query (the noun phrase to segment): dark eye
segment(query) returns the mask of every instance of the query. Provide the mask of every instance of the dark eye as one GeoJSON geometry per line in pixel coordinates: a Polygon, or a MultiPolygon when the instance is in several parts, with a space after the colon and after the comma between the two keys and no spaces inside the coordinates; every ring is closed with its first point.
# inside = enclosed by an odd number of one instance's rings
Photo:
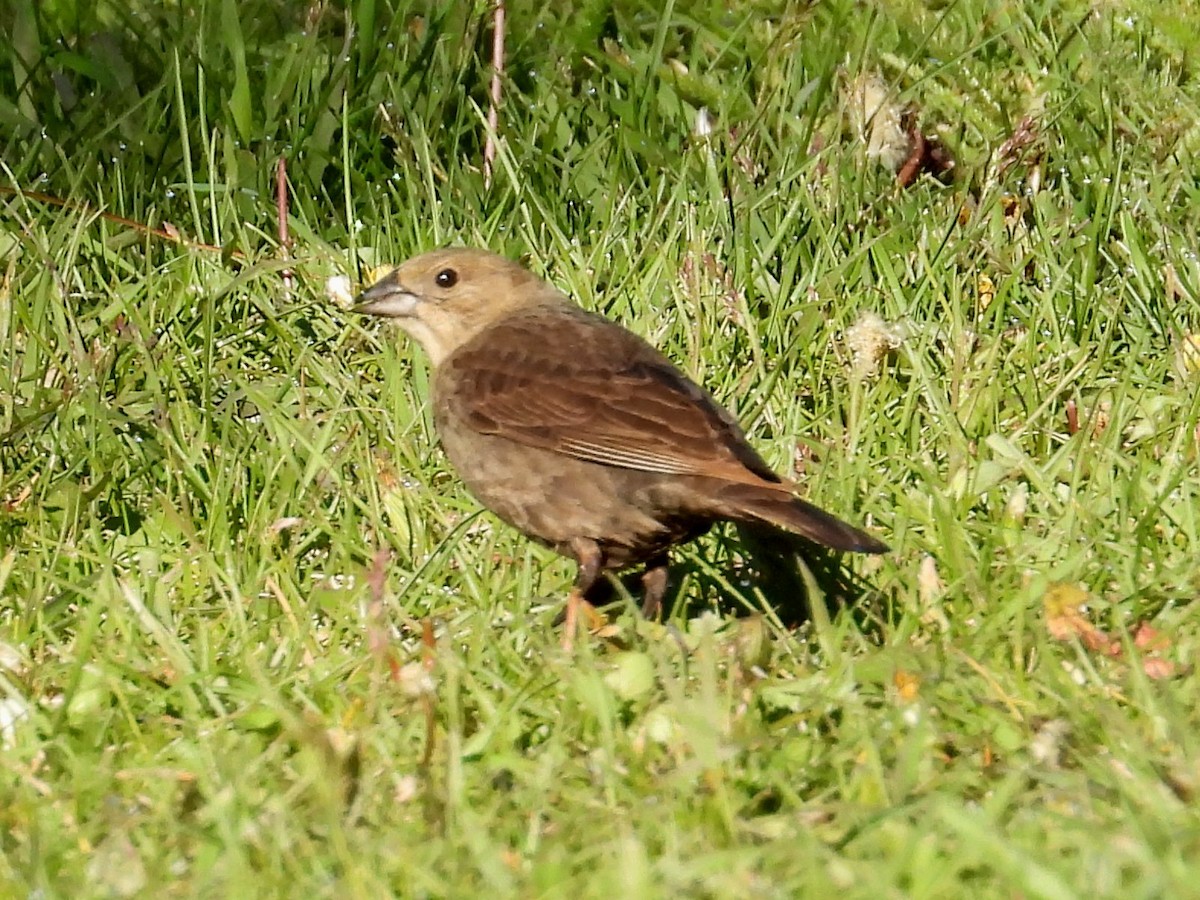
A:
{"type": "Polygon", "coordinates": [[[454,286],[459,280],[458,274],[454,269],[448,268],[438,272],[435,277],[435,281],[438,286],[444,288],[449,288],[454,286]]]}

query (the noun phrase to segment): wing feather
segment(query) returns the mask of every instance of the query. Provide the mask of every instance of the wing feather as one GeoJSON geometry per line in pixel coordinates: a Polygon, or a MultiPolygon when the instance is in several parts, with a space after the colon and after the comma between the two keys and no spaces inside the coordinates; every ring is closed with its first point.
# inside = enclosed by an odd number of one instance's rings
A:
{"type": "Polygon", "coordinates": [[[521,313],[493,326],[447,358],[437,370],[438,398],[453,397],[453,413],[475,430],[594,463],[668,475],[705,475],[746,483],[781,482],[777,476],[748,443],[738,424],[715,400],[642,339],[609,321],[576,308],[553,307],[521,313]]]}

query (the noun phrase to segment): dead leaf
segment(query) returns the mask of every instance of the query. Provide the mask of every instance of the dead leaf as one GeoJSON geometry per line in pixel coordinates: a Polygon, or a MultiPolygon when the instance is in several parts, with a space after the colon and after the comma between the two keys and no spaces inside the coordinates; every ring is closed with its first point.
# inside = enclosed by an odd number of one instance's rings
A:
{"type": "Polygon", "coordinates": [[[1083,613],[1088,599],[1087,591],[1077,585],[1066,583],[1056,583],[1049,587],[1043,597],[1043,606],[1048,632],[1053,639],[1063,641],[1078,640],[1086,649],[1112,657],[1119,656],[1121,652],[1120,641],[1114,641],[1089,621],[1083,613]]]}
{"type": "Polygon", "coordinates": [[[917,576],[918,597],[921,607],[921,622],[927,626],[937,626],[943,631],[949,631],[949,622],[942,605],[942,597],[945,591],[945,586],[940,576],[935,559],[929,554],[922,559],[917,576]]]}
{"type": "Polygon", "coordinates": [[[1153,680],[1161,680],[1173,677],[1177,674],[1177,666],[1172,660],[1164,658],[1158,654],[1172,649],[1172,642],[1168,635],[1145,622],[1140,622],[1134,629],[1132,640],[1134,647],[1143,653],[1141,664],[1143,671],[1147,677],[1153,680]]]}
{"type": "Polygon", "coordinates": [[[1134,646],[1141,651],[1155,652],[1171,648],[1171,641],[1165,634],[1145,622],[1140,622],[1135,628],[1133,639],[1134,646]]]}
{"type": "Polygon", "coordinates": [[[1142,667],[1146,676],[1153,680],[1163,680],[1174,677],[1177,673],[1177,667],[1173,661],[1157,657],[1147,657],[1142,660],[1142,667]]]}
{"type": "Polygon", "coordinates": [[[888,86],[877,73],[864,73],[854,80],[847,92],[846,106],[853,129],[867,146],[867,158],[878,161],[891,171],[898,171],[912,152],[911,140],[903,122],[904,109],[895,99],[888,86]]]}
{"type": "MultiPolygon", "coordinates": [[[[1065,641],[1077,640],[1088,650],[1116,659],[1124,656],[1124,646],[1122,641],[1105,633],[1090,622],[1084,614],[1089,594],[1083,589],[1074,584],[1059,583],[1049,586],[1043,598],[1047,629],[1053,639],[1065,641]]],[[[1142,621],[1134,629],[1131,636],[1134,647],[1142,653],[1141,666],[1146,676],[1154,681],[1176,676],[1178,668],[1174,662],[1159,655],[1172,647],[1170,637],[1142,621]]]]}
{"type": "Polygon", "coordinates": [[[919,110],[915,105],[898,103],[895,91],[876,73],[867,72],[855,79],[845,91],[845,104],[852,128],[866,145],[867,157],[896,173],[896,183],[900,188],[909,187],[921,173],[929,173],[945,184],[952,180],[955,161],[936,135],[924,133],[919,124],[919,110]]]}
{"type": "Polygon", "coordinates": [[[1187,299],[1187,292],[1180,280],[1175,266],[1167,262],[1162,269],[1162,274],[1165,296],[1173,303],[1181,299],[1187,299]]]}

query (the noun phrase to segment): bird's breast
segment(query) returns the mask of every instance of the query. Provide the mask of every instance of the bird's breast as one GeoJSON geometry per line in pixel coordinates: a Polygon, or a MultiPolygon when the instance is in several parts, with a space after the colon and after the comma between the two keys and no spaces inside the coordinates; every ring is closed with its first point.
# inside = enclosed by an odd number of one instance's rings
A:
{"type": "Polygon", "coordinates": [[[473,430],[454,410],[452,399],[440,398],[434,409],[440,439],[448,459],[476,499],[504,521],[530,537],[569,556],[571,541],[581,538],[596,542],[604,551],[606,567],[621,568],[655,557],[673,543],[703,532],[709,521],[686,510],[677,495],[677,480],[660,475],[592,463],[473,430]]]}

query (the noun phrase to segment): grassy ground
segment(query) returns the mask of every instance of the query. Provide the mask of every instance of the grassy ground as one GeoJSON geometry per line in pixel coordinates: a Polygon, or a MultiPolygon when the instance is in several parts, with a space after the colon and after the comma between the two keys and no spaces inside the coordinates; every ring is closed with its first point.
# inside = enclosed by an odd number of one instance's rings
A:
{"type": "Polygon", "coordinates": [[[1200,632],[1200,363],[1185,351],[1200,326],[1198,18],[1185,5],[1067,2],[819,5],[579,3],[563,13],[513,2],[500,161],[489,190],[480,171],[490,38],[483,4],[447,13],[355,0],[345,9],[251,2],[79,5],[64,1],[0,9],[0,184],[83,203],[65,209],[27,196],[0,196],[0,888],[2,896],[560,896],[1151,897],[1200,895],[1200,679],[1194,667],[1200,632]],[[851,562],[869,587],[853,608],[781,628],[798,599],[751,576],[733,533],[716,533],[678,554],[676,635],[618,610],[613,634],[563,655],[553,623],[572,568],[481,514],[441,457],[429,422],[427,366],[411,344],[346,315],[325,297],[325,280],[455,241],[528,257],[530,267],[658,344],[735,409],[773,464],[800,468],[809,498],[889,539],[891,556],[851,562]],[[908,108],[956,161],[951,185],[923,175],[902,189],[874,151],[888,149],[882,113],[871,144],[852,125],[871,83],[908,108]],[[288,157],[295,285],[285,286],[275,226],[274,163],[288,157]],[[864,370],[862,322],[874,313],[900,342],[875,375],[864,370]],[[225,248],[187,248],[98,216],[101,210],[225,248]],[[714,115],[711,135],[693,133],[701,105],[714,115]]]}

